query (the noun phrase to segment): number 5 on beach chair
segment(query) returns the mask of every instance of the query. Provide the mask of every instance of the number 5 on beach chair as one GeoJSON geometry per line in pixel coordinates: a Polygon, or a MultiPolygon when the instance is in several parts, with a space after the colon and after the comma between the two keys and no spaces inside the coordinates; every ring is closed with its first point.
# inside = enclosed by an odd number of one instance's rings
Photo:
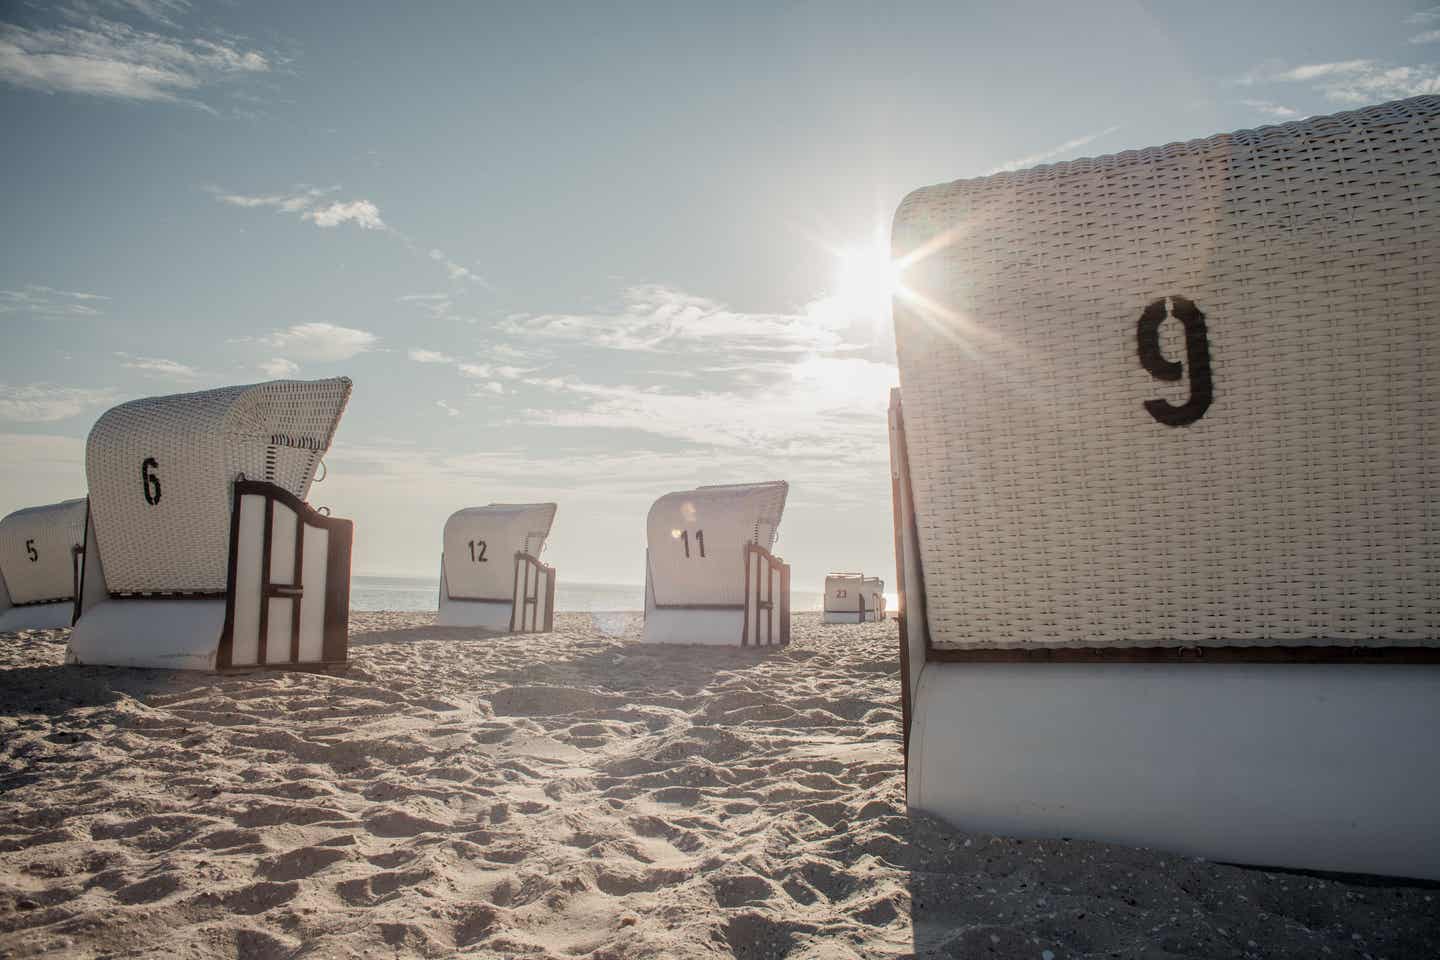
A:
{"type": "Polygon", "coordinates": [[[69,642],[72,663],[198,669],[338,663],[346,660],[352,523],[320,513],[304,503],[319,462],[329,446],[352,389],[348,378],[313,381],[280,381],[133,401],[110,410],[97,421],[87,443],[86,470],[90,493],[77,619],[69,642]]]}
{"type": "Polygon", "coordinates": [[[19,510],[0,520],[0,632],[27,629],[62,628],[72,624],[83,547],[86,505],[83,498],[19,510]]]}

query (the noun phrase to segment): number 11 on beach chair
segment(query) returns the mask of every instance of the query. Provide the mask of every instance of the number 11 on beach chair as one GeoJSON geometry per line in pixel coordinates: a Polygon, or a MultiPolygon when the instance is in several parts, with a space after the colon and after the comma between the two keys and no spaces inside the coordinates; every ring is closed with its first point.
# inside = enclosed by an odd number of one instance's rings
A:
{"type": "Polygon", "coordinates": [[[722,644],[761,646],[788,644],[790,632],[790,566],[772,553],[789,486],[784,481],[753,484],[708,486],[667,494],[654,503],[647,518],[647,566],[645,620],[642,640],[653,643],[722,644]]]}

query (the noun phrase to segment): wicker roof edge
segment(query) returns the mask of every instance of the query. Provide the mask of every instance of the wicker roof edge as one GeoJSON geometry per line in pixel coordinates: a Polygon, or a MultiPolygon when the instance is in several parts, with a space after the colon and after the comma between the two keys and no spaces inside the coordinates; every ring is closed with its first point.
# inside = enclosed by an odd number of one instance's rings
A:
{"type": "Polygon", "coordinates": [[[547,539],[553,527],[554,520],[558,510],[558,503],[551,501],[530,503],[493,503],[481,506],[468,507],[459,509],[447,517],[445,526],[448,527],[450,522],[468,514],[481,514],[492,508],[548,508],[545,528],[543,537],[547,539]]]}
{"type": "Polygon", "coordinates": [[[21,517],[28,514],[44,512],[72,507],[78,504],[84,504],[87,498],[79,497],[42,505],[37,505],[19,508],[0,518],[0,524],[15,518],[21,517]]]}
{"type": "Polygon", "coordinates": [[[782,480],[772,480],[750,483],[721,484],[703,485],[690,489],[671,491],[661,495],[652,504],[647,514],[647,524],[650,514],[667,498],[706,491],[741,490],[763,489],[769,487],[777,487],[779,491],[779,501],[775,512],[774,527],[775,538],[778,539],[778,528],[783,516],[788,497],[789,482],[782,480]]]}
{"type": "Polygon", "coordinates": [[[1415,116],[1440,113],[1440,94],[1427,94],[1335,113],[1320,115],[1274,124],[1214,134],[1204,137],[1090,157],[1085,157],[981,176],[961,178],[919,187],[905,196],[897,208],[893,223],[898,226],[905,218],[911,208],[927,201],[932,193],[963,187],[1048,179],[1107,170],[1120,165],[1154,157],[1201,153],[1237,143],[1251,145],[1292,137],[1302,130],[1350,129],[1384,114],[1415,116]]]}

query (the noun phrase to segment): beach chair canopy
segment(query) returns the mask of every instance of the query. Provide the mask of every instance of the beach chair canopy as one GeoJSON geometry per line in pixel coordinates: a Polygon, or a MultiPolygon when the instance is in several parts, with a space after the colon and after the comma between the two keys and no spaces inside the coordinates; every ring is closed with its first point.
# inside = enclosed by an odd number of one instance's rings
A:
{"type": "Polygon", "coordinates": [[[906,197],[895,218],[894,255],[905,269],[894,311],[905,437],[930,639],[938,649],[1147,646],[1436,645],[1440,640],[1440,526],[1432,521],[1440,498],[1440,384],[1433,361],[1440,344],[1440,97],[1426,96],[1327,117],[924,188],[906,197]]]}
{"type": "Polygon", "coordinates": [[[83,546],[87,502],[82,498],[15,511],[0,521],[0,573],[12,604],[20,605],[72,600],[74,596],[77,567],[77,553],[83,546]]]}
{"type": "Polygon", "coordinates": [[[233,482],[241,478],[272,483],[303,501],[307,495],[318,464],[329,446],[352,387],[348,377],[311,381],[277,381],[132,401],[111,409],[92,427],[87,446],[86,467],[93,524],[111,594],[223,594],[227,589],[233,482]]]}
{"type": "Polygon", "coordinates": [[[498,504],[463,509],[449,516],[443,531],[443,564],[450,598],[511,602],[515,586],[517,553],[526,554],[538,560],[550,531],[557,511],[556,503],[498,504]]]}
{"type": "Polygon", "coordinates": [[[743,607],[747,600],[745,545],[754,543],[767,551],[773,551],[789,485],[781,481],[750,484],[706,486],[665,495],[653,504],[646,519],[650,581],[655,603],[668,606],[719,604],[743,607]]]}

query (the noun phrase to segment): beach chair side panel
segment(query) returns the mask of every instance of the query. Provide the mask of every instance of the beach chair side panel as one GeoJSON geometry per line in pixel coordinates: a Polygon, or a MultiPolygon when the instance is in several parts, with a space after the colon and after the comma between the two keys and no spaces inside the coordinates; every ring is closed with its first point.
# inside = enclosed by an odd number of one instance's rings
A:
{"type": "Polygon", "coordinates": [[[350,521],[324,516],[275,485],[246,480],[235,485],[226,617],[217,657],[217,668],[338,663],[347,659],[350,556],[354,528],[350,521]]]}

